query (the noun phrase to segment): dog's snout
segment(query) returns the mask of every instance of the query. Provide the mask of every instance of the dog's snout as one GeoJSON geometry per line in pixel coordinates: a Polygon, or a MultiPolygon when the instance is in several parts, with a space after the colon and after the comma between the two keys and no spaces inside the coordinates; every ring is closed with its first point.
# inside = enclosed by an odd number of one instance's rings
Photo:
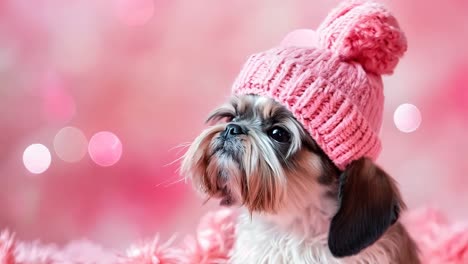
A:
{"type": "Polygon", "coordinates": [[[243,128],[240,125],[236,124],[228,124],[226,127],[226,132],[231,135],[235,135],[244,134],[243,128]]]}
{"type": "Polygon", "coordinates": [[[240,125],[236,124],[228,124],[226,127],[225,131],[223,132],[223,136],[226,138],[232,136],[240,135],[242,134],[246,134],[246,129],[240,125]]]}

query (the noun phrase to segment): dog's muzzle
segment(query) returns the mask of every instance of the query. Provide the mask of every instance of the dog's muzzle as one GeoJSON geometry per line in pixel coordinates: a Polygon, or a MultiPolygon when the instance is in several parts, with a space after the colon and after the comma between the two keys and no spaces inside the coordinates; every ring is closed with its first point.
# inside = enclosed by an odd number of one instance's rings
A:
{"type": "Polygon", "coordinates": [[[247,134],[247,130],[245,127],[238,124],[230,123],[232,124],[228,124],[225,129],[223,133],[222,131],[222,136],[224,139],[228,139],[231,137],[235,137],[239,135],[243,135],[247,134]]]}

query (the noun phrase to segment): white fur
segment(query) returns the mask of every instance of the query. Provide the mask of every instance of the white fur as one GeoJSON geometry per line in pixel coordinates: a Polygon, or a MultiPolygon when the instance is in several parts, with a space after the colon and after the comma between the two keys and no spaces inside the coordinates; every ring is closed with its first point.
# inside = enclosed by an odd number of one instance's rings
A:
{"type": "Polygon", "coordinates": [[[279,225],[266,217],[255,214],[251,217],[248,212],[240,216],[237,228],[238,232],[236,241],[231,259],[229,263],[234,264],[336,264],[391,264],[391,258],[397,249],[397,245],[392,241],[382,241],[382,239],[359,254],[355,256],[340,259],[333,257],[327,246],[327,236],[328,222],[325,215],[317,214],[317,208],[310,207],[302,216],[290,219],[288,224],[284,223],[279,225]],[[382,246],[385,242],[386,247],[382,246]]]}

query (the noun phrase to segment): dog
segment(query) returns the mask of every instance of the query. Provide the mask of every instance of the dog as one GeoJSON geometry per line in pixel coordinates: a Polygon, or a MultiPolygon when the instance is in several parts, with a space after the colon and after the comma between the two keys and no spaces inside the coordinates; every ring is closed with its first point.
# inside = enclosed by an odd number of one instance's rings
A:
{"type": "Polygon", "coordinates": [[[259,95],[234,95],[228,102],[215,110],[208,118],[209,127],[196,138],[186,153],[181,166],[182,174],[192,181],[196,190],[211,198],[219,199],[220,205],[242,207],[237,225],[237,237],[229,263],[236,264],[262,264],[266,263],[281,264],[291,263],[298,264],[313,263],[336,264],[340,263],[419,264],[417,247],[398,219],[405,206],[395,181],[369,158],[364,157],[353,161],[342,171],[336,166],[295,118],[290,111],[273,99],[259,95]]]}

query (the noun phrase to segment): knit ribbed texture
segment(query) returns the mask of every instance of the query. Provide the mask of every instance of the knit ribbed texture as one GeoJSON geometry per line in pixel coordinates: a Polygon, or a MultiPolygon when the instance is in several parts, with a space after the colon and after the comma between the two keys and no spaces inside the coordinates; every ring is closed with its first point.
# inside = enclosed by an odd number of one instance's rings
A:
{"type": "Polygon", "coordinates": [[[295,37],[290,39],[287,44],[250,56],[233,85],[233,94],[254,94],[270,97],[286,107],[295,117],[335,164],[342,170],[351,162],[362,157],[368,157],[375,160],[380,152],[381,144],[378,136],[381,125],[384,99],[382,80],[380,74],[390,74],[403,54],[406,50],[406,40],[395,19],[382,5],[373,2],[347,1],[331,12],[316,32],[310,31],[297,31],[295,37]],[[310,39],[310,45],[304,45],[304,38],[310,39]]]}

